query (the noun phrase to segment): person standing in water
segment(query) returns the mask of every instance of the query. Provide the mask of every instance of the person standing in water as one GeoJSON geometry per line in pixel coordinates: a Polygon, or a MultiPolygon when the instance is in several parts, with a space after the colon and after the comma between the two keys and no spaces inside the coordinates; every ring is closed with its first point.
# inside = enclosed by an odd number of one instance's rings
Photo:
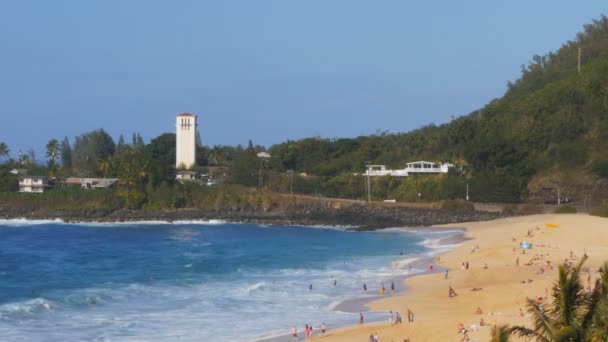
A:
{"type": "Polygon", "coordinates": [[[393,295],[395,292],[395,285],[393,280],[391,283],[391,294],[393,295]]]}
{"type": "Polygon", "coordinates": [[[292,337],[292,342],[298,342],[297,328],[294,326],[290,329],[290,333],[292,337]]]}
{"type": "Polygon", "coordinates": [[[359,321],[359,325],[362,326],[364,322],[364,316],[361,312],[360,314],[359,321]]]}
{"type": "Polygon", "coordinates": [[[313,287],[312,282],[309,286],[309,291],[312,291],[313,287]]]}
{"type": "Polygon", "coordinates": [[[327,327],[324,321],[321,326],[321,330],[322,334],[325,334],[327,327]]]}

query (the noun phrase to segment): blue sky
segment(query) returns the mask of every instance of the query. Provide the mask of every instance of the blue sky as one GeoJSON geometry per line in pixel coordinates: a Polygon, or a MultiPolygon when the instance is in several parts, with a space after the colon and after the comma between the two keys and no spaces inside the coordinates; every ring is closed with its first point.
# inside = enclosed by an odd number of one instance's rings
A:
{"type": "Polygon", "coordinates": [[[48,139],[74,136],[101,127],[116,137],[139,131],[146,141],[164,132],[174,132],[174,115],[183,111],[198,113],[203,144],[246,144],[249,139],[264,145],[311,136],[332,137],[352,137],[386,129],[392,132],[407,131],[426,124],[448,122],[451,117],[469,113],[504,93],[507,81],[517,79],[521,65],[526,63],[535,55],[555,50],[581,30],[583,25],[607,12],[605,1],[361,1],[351,0],[263,1],[135,1],[0,1],[0,140],[8,143],[14,157],[19,149],[33,148],[41,154],[48,139]]]}

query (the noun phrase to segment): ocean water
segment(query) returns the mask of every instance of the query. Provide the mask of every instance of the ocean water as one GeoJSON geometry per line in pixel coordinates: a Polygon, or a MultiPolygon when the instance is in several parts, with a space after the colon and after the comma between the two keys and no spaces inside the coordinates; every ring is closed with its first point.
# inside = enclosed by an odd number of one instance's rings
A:
{"type": "MultiPolygon", "coordinates": [[[[176,222],[171,224],[159,222],[119,224],[65,224],[59,221],[29,221],[9,220],[0,222],[0,341],[250,341],[285,334],[295,324],[301,332],[305,323],[319,326],[323,321],[330,327],[356,323],[358,314],[333,310],[336,304],[348,299],[376,295],[381,281],[388,288],[393,280],[400,291],[399,278],[422,270],[407,270],[407,264],[417,258],[440,251],[433,242],[454,232],[408,232],[392,229],[375,232],[350,232],[336,228],[267,226],[216,222],[176,222]],[[362,294],[362,283],[368,284],[368,294],[362,294]]],[[[366,313],[368,319],[385,319],[386,314],[366,313]]]]}

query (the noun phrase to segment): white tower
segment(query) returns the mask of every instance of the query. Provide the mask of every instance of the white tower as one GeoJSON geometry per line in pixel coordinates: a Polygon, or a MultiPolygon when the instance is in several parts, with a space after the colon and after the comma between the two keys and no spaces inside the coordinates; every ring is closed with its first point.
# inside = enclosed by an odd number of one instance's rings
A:
{"type": "Polygon", "coordinates": [[[197,116],[190,113],[183,113],[176,116],[176,167],[178,170],[183,169],[189,169],[196,166],[196,140],[197,116]]]}

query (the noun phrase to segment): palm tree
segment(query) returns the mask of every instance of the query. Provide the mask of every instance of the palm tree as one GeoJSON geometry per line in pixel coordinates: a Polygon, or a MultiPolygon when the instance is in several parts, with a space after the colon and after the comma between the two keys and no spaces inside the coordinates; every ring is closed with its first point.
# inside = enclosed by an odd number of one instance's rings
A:
{"type": "MultiPolygon", "coordinates": [[[[584,288],[580,278],[581,268],[588,257],[584,256],[576,266],[570,268],[565,265],[559,265],[558,280],[554,285],[552,294],[553,300],[551,304],[544,301],[537,302],[531,299],[527,299],[527,307],[532,317],[532,328],[517,326],[511,328],[511,333],[524,337],[532,338],[542,342],[566,342],[589,341],[587,337],[592,329],[592,325],[598,308],[598,300],[594,298],[595,293],[588,296],[584,293],[584,288]]],[[[596,288],[598,299],[601,295],[601,290],[596,288]]]]}
{"type": "Polygon", "coordinates": [[[502,325],[494,325],[491,330],[491,338],[490,342],[508,342],[511,333],[511,329],[508,325],[504,324],[500,324],[502,325]]]}
{"type": "Polygon", "coordinates": [[[5,142],[0,142],[0,157],[8,158],[9,157],[9,153],[10,151],[8,147],[5,142]]]}
{"type": "Polygon", "coordinates": [[[112,168],[112,160],[110,156],[101,159],[99,163],[99,170],[103,172],[104,178],[106,178],[108,170],[112,168]]]}
{"type": "Polygon", "coordinates": [[[46,154],[49,159],[48,162],[48,166],[50,173],[50,175],[52,178],[57,167],[56,160],[58,156],[61,149],[61,147],[57,139],[52,139],[47,143],[46,148],[46,154]]]}

